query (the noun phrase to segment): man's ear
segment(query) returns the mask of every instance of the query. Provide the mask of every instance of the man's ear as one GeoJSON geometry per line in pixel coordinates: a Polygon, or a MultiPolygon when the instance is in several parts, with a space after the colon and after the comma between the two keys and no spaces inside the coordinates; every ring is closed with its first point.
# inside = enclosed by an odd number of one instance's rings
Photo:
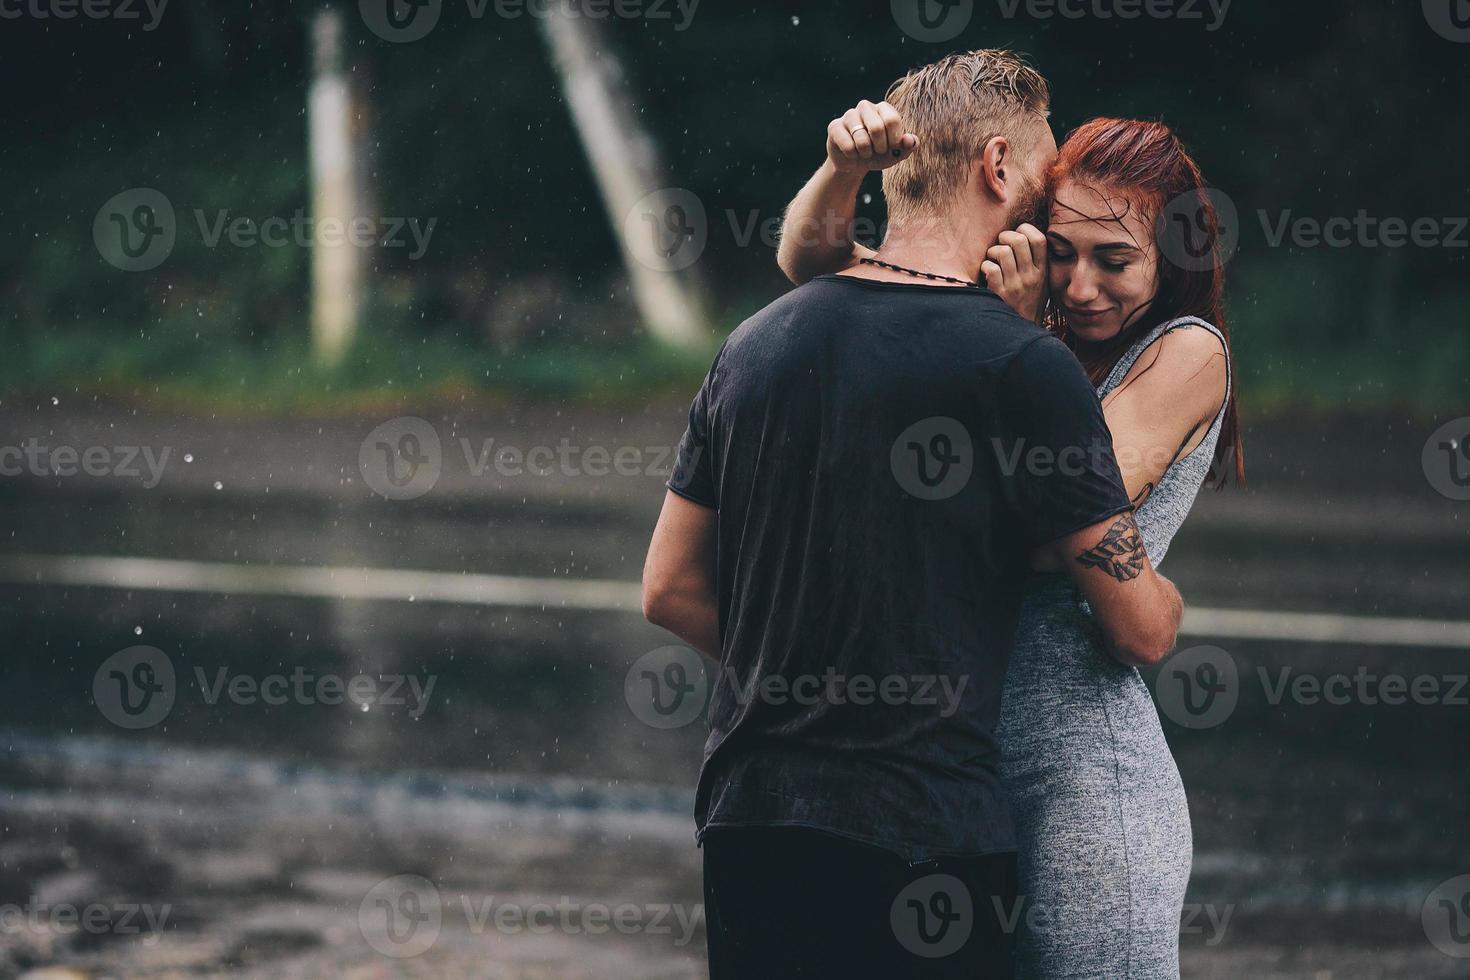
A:
{"type": "Polygon", "coordinates": [[[1007,138],[1003,136],[995,136],[988,141],[982,151],[979,162],[978,175],[982,192],[1002,203],[1008,199],[1008,180],[1011,176],[1013,154],[1007,138]]]}

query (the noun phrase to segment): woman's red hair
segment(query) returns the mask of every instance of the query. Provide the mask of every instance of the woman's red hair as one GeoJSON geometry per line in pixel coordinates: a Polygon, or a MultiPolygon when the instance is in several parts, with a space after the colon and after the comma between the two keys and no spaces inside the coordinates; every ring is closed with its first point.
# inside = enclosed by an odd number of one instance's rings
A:
{"type": "MultiPolygon", "coordinates": [[[[1155,246],[1160,258],[1158,293],[1142,317],[1124,329],[1101,358],[1085,365],[1095,385],[1105,378],[1136,339],[1156,325],[1184,316],[1194,316],[1215,325],[1224,336],[1232,383],[1209,480],[1217,488],[1224,485],[1224,474],[1233,468],[1238,485],[1246,482],[1234,391],[1236,378],[1223,304],[1224,260],[1220,251],[1218,216],[1198,165],[1169,127],[1157,122],[1100,118],[1087,122],[1069,135],[1047,175],[1048,197],[1054,200],[1057,188],[1066,181],[1113,190],[1132,206],[1141,208],[1156,232],[1155,246]],[[1199,255],[1184,238],[1197,232],[1206,234],[1212,262],[1172,262],[1171,256],[1199,255]],[[1165,208],[1198,218],[1194,230],[1182,222],[1157,220],[1165,208]]],[[[1046,325],[1076,349],[1059,304],[1049,304],[1046,325]]],[[[1089,217],[1120,218],[1121,214],[1089,217]]]]}

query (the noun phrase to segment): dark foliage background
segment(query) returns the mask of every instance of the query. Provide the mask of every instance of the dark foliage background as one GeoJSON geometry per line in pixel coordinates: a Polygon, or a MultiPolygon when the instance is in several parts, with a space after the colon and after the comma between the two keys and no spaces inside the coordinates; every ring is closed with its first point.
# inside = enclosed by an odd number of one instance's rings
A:
{"type": "MultiPolygon", "coordinates": [[[[699,268],[725,330],[786,287],[762,232],[820,160],[825,122],[861,97],[879,98],[892,78],[953,48],[1004,45],[1028,51],[1053,82],[1058,135],[1095,114],[1159,117],[1177,128],[1243,217],[1229,295],[1248,412],[1286,404],[1384,402],[1430,408],[1455,402],[1470,379],[1466,248],[1271,248],[1261,223],[1281,216],[1441,218],[1470,214],[1469,48],[1431,30],[1421,1],[1233,3],[1218,31],[1202,20],[1007,18],[1000,0],[979,0],[965,33],[939,46],[905,36],[885,0],[739,3],[702,0],[686,30],[672,2],[669,19],[607,19],[604,36],[623,62],[643,120],[659,141],[669,184],[693,189],[710,213],[710,244],[699,268]]],[[[243,378],[267,387],[299,353],[305,329],[309,255],[304,248],[204,248],[191,211],[266,218],[309,206],[304,112],[313,3],[173,0],[152,32],[131,21],[20,17],[0,22],[4,174],[3,296],[6,386],[152,384],[243,378]],[[136,185],[161,189],[180,212],[180,243],[167,263],[150,273],[123,274],[101,260],[91,240],[92,217],[107,198],[136,185]]],[[[365,29],[355,3],[344,4],[355,76],[370,99],[379,212],[438,220],[424,258],[378,250],[371,329],[359,357],[332,384],[371,387],[393,374],[406,342],[423,355],[402,381],[442,381],[472,351],[471,384],[495,383],[505,362],[621,352],[644,364],[612,233],[533,18],[473,17],[465,0],[446,0],[439,26],[423,41],[391,45],[365,29]],[[497,318],[524,311],[529,295],[557,309],[511,349],[489,343],[497,318]]],[[[882,220],[876,178],[866,214],[882,220]]]]}

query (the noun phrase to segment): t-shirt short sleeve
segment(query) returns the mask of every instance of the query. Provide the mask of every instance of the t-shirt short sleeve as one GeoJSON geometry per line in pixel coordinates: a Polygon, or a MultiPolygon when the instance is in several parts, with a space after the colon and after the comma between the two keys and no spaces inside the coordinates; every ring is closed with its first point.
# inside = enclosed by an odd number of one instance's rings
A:
{"type": "Polygon", "coordinates": [[[697,504],[714,509],[718,508],[717,487],[712,464],[713,454],[710,449],[710,423],[712,392],[717,367],[713,367],[692,402],[689,412],[687,428],[678,445],[672,474],[666,485],[668,489],[697,504]]]}
{"type": "Polygon", "coordinates": [[[1011,495],[1035,545],[1041,546],[1131,508],[1114,453],[1112,441],[1097,394],[1075,356],[1057,337],[1046,336],[1029,343],[1011,361],[1002,384],[1001,405],[1006,442],[1003,453],[1014,481],[1011,495]]]}

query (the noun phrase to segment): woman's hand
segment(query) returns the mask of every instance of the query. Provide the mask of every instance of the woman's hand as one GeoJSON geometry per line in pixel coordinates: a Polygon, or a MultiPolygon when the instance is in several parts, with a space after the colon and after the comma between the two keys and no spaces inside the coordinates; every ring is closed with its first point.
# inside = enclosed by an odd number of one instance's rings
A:
{"type": "Polygon", "coordinates": [[[1045,235],[1032,224],[1027,223],[1012,231],[1001,232],[998,244],[990,248],[981,268],[987,285],[1021,316],[1039,323],[1043,311],[1047,284],[1047,241],[1045,235]]]}
{"type": "Polygon", "coordinates": [[[865,100],[828,124],[827,157],[837,173],[862,175],[874,170],[884,170],[911,156],[918,144],[917,136],[906,132],[902,118],[896,109],[886,101],[875,104],[865,100]]]}

